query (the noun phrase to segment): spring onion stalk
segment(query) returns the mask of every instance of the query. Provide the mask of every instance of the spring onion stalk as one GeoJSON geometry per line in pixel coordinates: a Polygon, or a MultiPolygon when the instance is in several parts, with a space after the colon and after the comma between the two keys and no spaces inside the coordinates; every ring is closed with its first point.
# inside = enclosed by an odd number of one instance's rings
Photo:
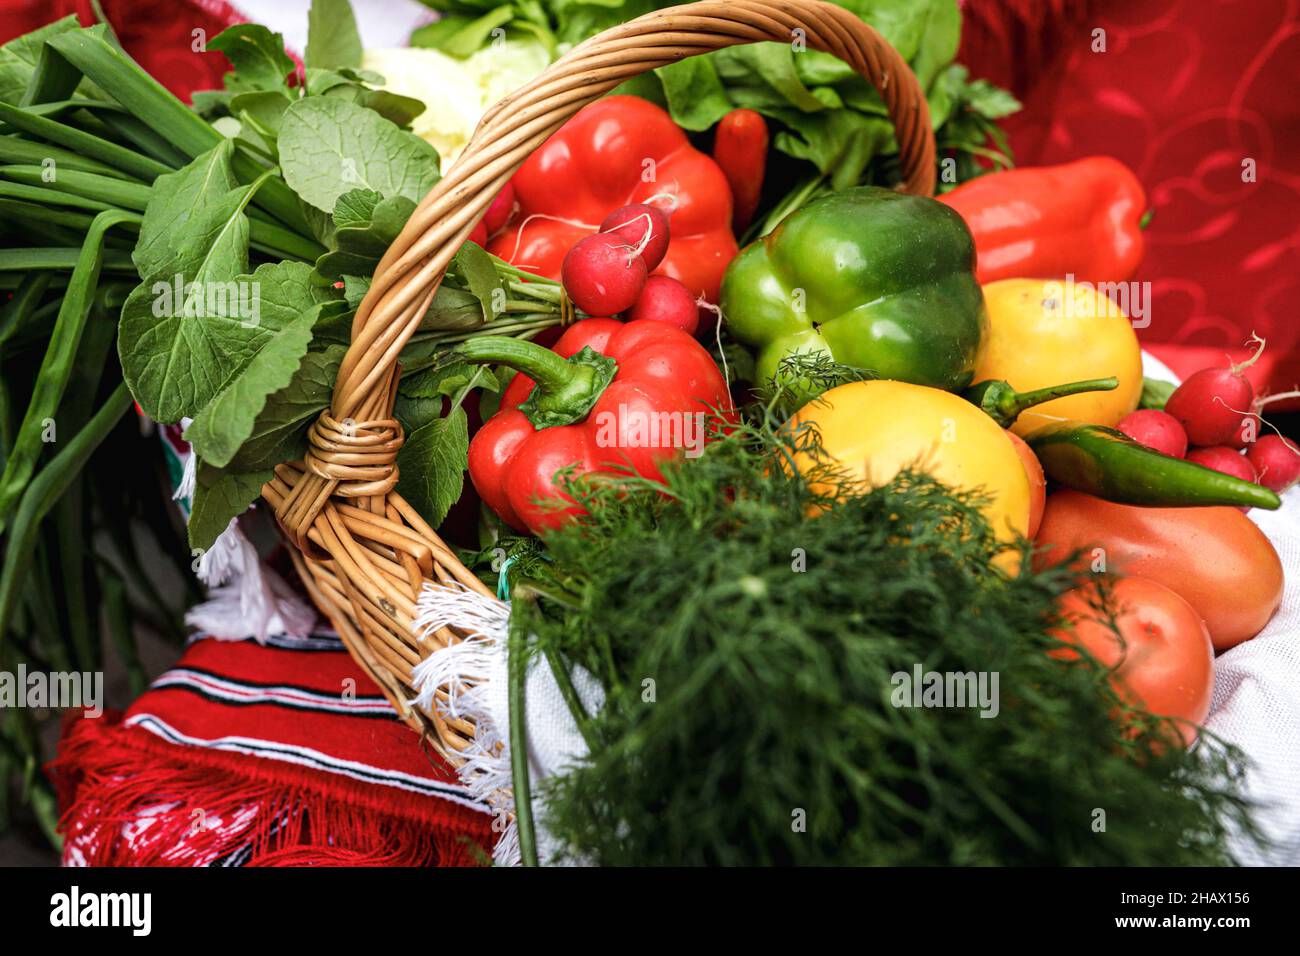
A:
{"type": "Polygon", "coordinates": [[[34,187],[53,186],[61,192],[103,203],[113,207],[143,213],[152,192],[148,186],[111,177],[73,170],[59,170],[56,174],[57,178],[51,183],[48,170],[44,167],[25,165],[9,165],[0,167],[0,175],[9,181],[34,187]]]}
{"type": "MultiPolygon", "coordinates": [[[[88,212],[77,212],[13,199],[0,199],[0,215],[26,226],[30,226],[35,220],[82,231],[88,229],[95,216],[88,212]]],[[[123,223],[124,230],[130,230],[134,223],[123,223]]]]}
{"type": "MultiPolygon", "coordinates": [[[[197,114],[193,112],[122,52],[95,33],[87,31],[69,31],[46,41],[91,80],[107,91],[136,118],[147,117],[150,125],[178,150],[193,159],[221,143],[222,135],[197,114]]],[[[282,180],[272,179],[258,192],[257,205],[274,215],[285,225],[304,236],[311,235],[297,196],[282,180]]],[[[248,157],[236,152],[234,167],[235,175],[244,183],[254,182],[266,170],[248,157]]]]}
{"type": "Polygon", "coordinates": [[[132,697],[141,695],[148,688],[148,679],[141,662],[135,636],[125,581],[105,562],[99,562],[98,567],[99,583],[104,605],[104,615],[109,637],[126,672],[132,697]]]}
{"type": "MultiPolygon", "coordinates": [[[[78,250],[74,247],[63,248],[35,248],[6,250],[6,254],[0,261],[0,271],[24,272],[38,270],[71,271],[78,261],[78,250]]],[[[104,271],[135,273],[135,267],[129,252],[109,250],[104,253],[101,266],[104,271]]]]}
{"type": "Polygon", "coordinates": [[[77,352],[106,255],[102,239],[109,228],[131,217],[129,213],[110,211],[97,216],[80,251],[51,336],[50,343],[38,372],[31,400],[0,481],[0,532],[4,529],[14,504],[18,501],[40,454],[47,421],[51,419],[60,404],[72,373],[77,352]]]}
{"type": "Polygon", "coordinates": [[[0,163],[14,165],[40,166],[51,171],[55,175],[62,170],[73,170],[120,177],[124,175],[112,167],[70,151],[44,143],[19,138],[15,136],[0,136],[0,163]]]}
{"type": "MultiPolygon", "coordinates": [[[[113,207],[105,203],[53,188],[45,188],[0,180],[0,197],[22,201],[27,201],[45,205],[54,205],[87,210],[94,212],[103,212],[113,207]]],[[[10,255],[12,250],[6,250],[6,256],[10,255]]],[[[0,269],[5,267],[0,261],[0,269]]]]}
{"type": "MultiPolygon", "coordinates": [[[[517,625],[509,627],[508,648],[509,741],[511,753],[512,784],[517,830],[523,866],[538,867],[535,831],[531,802],[531,792],[528,763],[526,717],[526,690],[527,668],[526,628],[517,625]]],[[[520,597],[516,596],[516,605],[520,604],[520,597]]]]}
{"type": "Polygon", "coordinates": [[[85,111],[76,118],[83,123],[93,123],[104,134],[112,133],[117,138],[130,143],[139,151],[174,170],[181,168],[189,162],[188,158],[171,144],[155,129],[118,107],[116,111],[85,111]]]}
{"type": "MultiPolygon", "coordinates": [[[[58,152],[101,168],[87,171],[111,174],[115,170],[147,183],[151,182],[158,176],[171,171],[169,167],[147,156],[71,126],[0,103],[0,120],[27,134],[64,148],[50,155],[58,162],[58,152]]],[[[46,151],[49,147],[27,141],[19,141],[46,151]]]]}
{"type": "Polygon", "coordinates": [[[133,401],[125,384],[121,382],[87,424],[27,485],[15,514],[0,573],[0,639],[6,631],[23,584],[41,521],[84,467],[91,455],[131,407],[133,401]]]}

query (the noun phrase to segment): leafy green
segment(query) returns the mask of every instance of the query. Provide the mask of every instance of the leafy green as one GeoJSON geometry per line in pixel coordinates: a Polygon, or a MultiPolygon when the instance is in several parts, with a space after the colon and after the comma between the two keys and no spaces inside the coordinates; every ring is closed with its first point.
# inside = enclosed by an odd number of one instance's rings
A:
{"type": "Polygon", "coordinates": [[[399,394],[403,400],[425,400],[453,396],[471,385],[493,391],[500,391],[500,385],[495,376],[479,366],[461,362],[454,362],[449,364],[423,370],[404,378],[399,385],[399,394]]]}
{"type": "Polygon", "coordinates": [[[229,107],[231,114],[240,120],[243,127],[251,126],[253,132],[269,147],[273,149],[278,136],[279,127],[285,111],[291,102],[290,97],[279,91],[253,91],[235,95],[230,102],[229,107]]]}
{"type": "Polygon", "coordinates": [[[319,351],[311,351],[304,356],[289,385],[268,397],[249,435],[229,463],[231,472],[251,472],[271,468],[283,462],[300,458],[306,449],[305,430],[328,405],[345,350],[344,346],[331,346],[319,351]]]}
{"type": "Polygon", "coordinates": [[[475,243],[466,241],[458,251],[449,270],[457,280],[463,283],[466,289],[479,303],[483,320],[489,322],[496,318],[497,305],[493,300],[504,299],[504,283],[490,255],[475,243]]]}
{"type": "Polygon", "coordinates": [[[360,188],[343,193],[335,204],[333,216],[335,228],[330,251],[317,260],[316,267],[321,275],[330,278],[371,274],[388,247],[397,236],[416,207],[416,203],[405,196],[386,198],[374,189],[360,188]]]}
{"type": "Polygon", "coordinates": [[[411,45],[437,48],[452,56],[467,57],[489,41],[494,31],[514,19],[515,11],[511,4],[499,4],[479,17],[459,16],[448,16],[419,29],[412,35],[411,45]]]}
{"type": "Polygon", "coordinates": [[[711,62],[705,56],[684,59],[656,71],[661,83],[668,109],[677,123],[686,129],[699,132],[708,129],[734,108],[723,84],[711,62]]]}
{"type": "Polygon", "coordinates": [[[321,210],[331,213],[341,195],[359,188],[373,189],[388,199],[401,196],[418,203],[439,179],[438,153],[427,143],[368,109],[346,100],[329,97],[308,97],[291,104],[281,122],[279,141],[284,179],[303,200],[321,210]]]}
{"type": "Polygon", "coordinates": [[[305,59],[308,68],[355,68],[360,67],[363,53],[362,44],[351,5],[347,0],[312,0],[308,15],[308,29],[305,59]]]}
{"type": "Polygon", "coordinates": [[[79,29],[79,23],[76,15],[69,15],[12,40],[0,47],[0,101],[17,105],[22,100],[32,76],[42,48],[47,38],[62,33],[79,29]]]}
{"type": "Polygon", "coordinates": [[[225,142],[178,173],[160,177],[145,213],[145,226],[152,235],[175,238],[174,245],[161,246],[162,239],[147,246],[139,268],[144,278],[123,304],[119,350],[125,378],[144,412],[161,421],[172,422],[198,411],[211,400],[251,353],[248,316],[240,314],[247,299],[246,288],[237,281],[247,271],[249,223],[244,211],[255,187],[225,188],[230,181],[230,142],[225,142]],[[182,227],[169,227],[168,218],[174,211],[166,182],[174,175],[179,189],[195,194],[197,203],[182,227]]]}
{"type": "Polygon", "coordinates": [[[346,68],[338,70],[308,69],[307,74],[307,87],[309,95],[342,98],[372,110],[400,127],[408,127],[411,121],[425,112],[425,104],[417,99],[374,87],[384,85],[386,81],[383,76],[369,71],[346,68]]]}
{"type": "Polygon", "coordinates": [[[192,548],[207,550],[235,517],[244,512],[259,497],[262,486],[274,475],[272,470],[240,474],[224,472],[200,462],[196,476],[196,487],[188,523],[189,541],[192,548]]]}
{"type": "Polygon", "coordinates": [[[146,277],[160,275],[176,265],[178,248],[191,229],[197,226],[203,212],[240,186],[231,167],[233,144],[225,142],[178,171],[159,177],[155,184],[132,256],[140,275],[146,277]]]}
{"type": "Polygon", "coordinates": [[[332,215],[335,226],[340,229],[357,226],[369,226],[376,207],[384,198],[382,194],[372,189],[355,189],[341,195],[335,204],[332,215]]]}
{"type": "Polygon", "coordinates": [[[430,412],[432,406],[442,403],[428,403],[423,416],[402,424],[407,431],[405,443],[398,454],[399,481],[398,490],[434,527],[440,523],[462,493],[468,452],[468,424],[464,409],[456,406],[444,417],[430,412]]]}
{"type": "Polygon", "coordinates": [[[253,274],[238,281],[251,287],[259,299],[259,334],[248,338],[249,357],[209,403],[196,413],[184,436],[203,460],[217,467],[227,465],[251,434],[268,396],[289,385],[311,343],[321,307],[337,299],[332,290],[311,282],[311,268],[303,263],[285,262],[261,265],[253,274]]]}
{"type": "Polygon", "coordinates": [[[295,64],[285,52],[283,37],[258,24],[238,24],[224,30],[208,43],[208,48],[225,54],[235,69],[225,77],[226,89],[232,93],[258,91],[287,92],[287,76],[295,70],[295,64]]]}
{"type": "MultiPolygon", "coordinates": [[[[657,69],[652,77],[641,77],[619,89],[666,105],[674,120],[685,129],[704,132],[734,108],[756,109],[774,123],[774,149],[811,164],[830,189],[844,189],[864,182],[895,183],[900,177],[896,161],[898,147],[881,98],[873,86],[839,58],[792,42],[741,45],[686,59],[657,69]]],[[[988,163],[1006,164],[1010,149],[992,122],[1019,107],[1014,98],[984,81],[969,81],[965,70],[953,63],[960,42],[961,16],[957,0],[837,0],[838,4],[874,26],[907,61],[926,92],[942,151],[939,160],[955,159],[955,178],[941,179],[942,189],[987,171],[988,163]]],[[[460,57],[468,54],[469,24],[489,22],[542,39],[559,52],[599,31],[658,8],[672,5],[672,0],[464,0],[424,0],[430,6],[445,13],[445,20],[419,31],[412,40],[460,57]]],[[[482,31],[480,45],[491,41],[482,31]]]]}
{"type": "Polygon", "coordinates": [[[569,854],[603,865],[1145,865],[1224,864],[1227,835],[1239,826],[1250,833],[1250,810],[1240,792],[1241,755],[1208,735],[1190,752],[1174,741],[1176,731],[1118,696],[1107,668],[1090,656],[1068,663],[1051,656],[1057,597],[1076,582],[1069,570],[1031,571],[1025,542],[1021,572],[1009,578],[989,564],[999,546],[971,494],[953,492],[922,475],[906,474],[865,495],[846,494],[845,480],[823,465],[813,477],[828,489],[819,494],[781,461],[797,449],[816,456],[815,435],[780,436],[768,427],[741,429],[709,446],[702,457],[665,468],[666,491],[646,482],[568,486],[592,516],[544,537],[549,561],[530,560],[512,579],[512,627],[531,635],[561,674],[581,665],[605,688],[600,712],[577,717],[591,752],[544,788],[545,822],[569,854]],[[922,673],[998,675],[996,715],[986,706],[914,707],[896,703],[897,675],[911,676],[922,673]]]}
{"type": "Polygon", "coordinates": [[[1150,409],[1163,410],[1170,397],[1177,387],[1174,383],[1147,377],[1143,379],[1143,387],[1139,407],[1143,409],[1150,409]]]}

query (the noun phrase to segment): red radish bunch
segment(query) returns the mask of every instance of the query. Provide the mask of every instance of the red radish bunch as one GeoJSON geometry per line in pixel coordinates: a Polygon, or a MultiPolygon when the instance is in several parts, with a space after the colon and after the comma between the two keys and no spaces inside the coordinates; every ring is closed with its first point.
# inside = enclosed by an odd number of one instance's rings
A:
{"type": "Polygon", "coordinates": [[[634,204],[619,208],[608,215],[601,225],[599,232],[617,237],[625,244],[637,249],[649,273],[658,267],[667,253],[670,239],[669,219],[666,213],[657,207],[646,204],[634,204]]]}
{"type": "Polygon", "coordinates": [[[517,201],[515,190],[512,184],[508,182],[497,195],[488,210],[483,221],[489,237],[493,237],[506,226],[516,211],[517,201]]]}
{"type": "Polygon", "coordinates": [[[658,321],[673,325],[692,335],[696,334],[699,323],[699,309],[694,296],[686,286],[675,278],[663,275],[654,275],[649,278],[639,298],[627,316],[628,321],[647,320],[658,321]]]}
{"type": "Polygon", "coordinates": [[[486,246],[489,239],[503,229],[514,214],[516,203],[514,187],[508,182],[497,195],[488,209],[483,220],[478,223],[471,232],[469,240],[482,247],[486,246]]]}
{"type": "Polygon", "coordinates": [[[1261,356],[1263,343],[1260,339],[1260,347],[1250,359],[1238,365],[1224,368],[1208,368],[1195,372],[1173,392],[1166,403],[1165,411],[1181,423],[1192,446],[1208,447],[1235,444],[1244,429],[1244,421],[1251,416],[1255,399],[1254,389],[1243,373],[1261,356]]]}
{"type": "Polygon", "coordinates": [[[1246,456],[1257,473],[1259,483],[1277,492],[1281,492],[1295,484],[1300,478],[1300,448],[1293,442],[1279,435],[1274,434],[1261,437],[1249,446],[1246,456]]]}
{"type": "Polygon", "coordinates": [[[1186,460],[1199,464],[1207,468],[1227,474],[1245,481],[1257,483],[1256,470],[1248,458],[1229,446],[1213,446],[1192,449],[1186,456],[1186,460]]]}
{"type": "Polygon", "coordinates": [[[1183,427],[1176,418],[1166,412],[1154,409],[1141,409],[1133,412],[1123,418],[1118,424],[1118,429],[1132,439],[1144,445],[1171,457],[1182,458],[1186,455],[1188,446],[1188,437],[1183,427]]]}
{"type": "Polygon", "coordinates": [[[646,320],[665,322],[694,335],[699,323],[698,306],[692,293],[677,279],[664,275],[649,275],[662,262],[670,242],[669,216],[660,208],[647,204],[633,204],[616,209],[605,218],[599,232],[580,241],[571,248],[562,265],[562,283],[571,300],[583,311],[594,316],[613,316],[621,314],[629,321],[646,320]]]}
{"type": "MultiPolygon", "coordinates": [[[[1257,483],[1257,476],[1255,468],[1247,458],[1236,449],[1226,446],[1212,446],[1193,449],[1186,456],[1187,460],[1211,469],[1251,483],[1257,483]]],[[[1238,509],[1245,512],[1250,510],[1247,506],[1238,509]]]]}
{"type": "Polygon", "coordinates": [[[1164,411],[1140,410],[1125,417],[1117,427],[1130,437],[1158,451],[1281,492],[1300,481],[1300,446],[1277,434],[1259,436],[1260,427],[1265,423],[1258,410],[1276,398],[1294,397],[1294,393],[1257,400],[1253,387],[1242,373],[1262,355],[1263,340],[1256,339],[1259,347],[1250,360],[1232,367],[1203,369],[1193,374],[1171,394],[1164,411]]]}
{"type": "Polygon", "coordinates": [[[562,283],[572,301],[582,310],[592,316],[613,316],[630,308],[635,304],[646,284],[648,272],[645,261],[633,247],[611,233],[597,233],[580,241],[570,249],[562,264],[562,283]]]}

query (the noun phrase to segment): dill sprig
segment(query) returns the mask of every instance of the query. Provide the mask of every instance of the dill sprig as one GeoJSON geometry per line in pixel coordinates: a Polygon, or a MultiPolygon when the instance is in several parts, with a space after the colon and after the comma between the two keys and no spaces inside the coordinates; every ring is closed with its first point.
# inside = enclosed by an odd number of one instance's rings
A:
{"type": "MultiPolygon", "coordinates": [[[[818,495],[781,460],[815,434],[785,435],[763,415],[708,446],[703,456],[666,468],[666,488],[642,481],[571,485],[591,518],[546,537],[549,560],[532,562],[528,579],[516,581],[515,613],[552,660],[585,667],[606,686],[606,706],[581,722],[592,752],[544,789],[544,817],[571,853],[604,864],[1032,864],[1225,864],[1229,831],[1255,832],[1239,790],[1241,756],[1212,738],[1185,751],[1166,724],[1132,708],[1115,693],[1102,666],[1086,657],[1070,664],[1049,656],[1057,596],[1077,582],[1066,569],[1003,574],[989,563],[1000,547],[978,509],[979,497],[949,490],[924,475],[904,473],[886,486],[839,500],[818,495]],[[984,719],[976,708],[894,707],[892,678],[919,665],[925,671],[999,674],[999,714],[984,719]]],[[[813,485],[833,487],[829,464],[813,485]]]]}

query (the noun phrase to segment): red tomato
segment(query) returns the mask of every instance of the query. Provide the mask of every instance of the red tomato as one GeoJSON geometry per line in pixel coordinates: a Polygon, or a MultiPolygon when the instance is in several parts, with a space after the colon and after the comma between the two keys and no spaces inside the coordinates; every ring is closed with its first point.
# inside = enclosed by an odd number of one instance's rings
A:
{"type": "Polygon", "coordinates": [[[1029,480],[1030,490],[1030,514],[1027,535],[1032,539],[1036,537],[1044,513],[1046,498],[1046,481],[1042,466],[1029,445],[1012,431],[1006,430],[1006,434],[1019,455],[1029,480]]]}
{"type": "Polygon", "coordinates": [[[1079,550],[1087,563],[1103,559],[1106,567],[1093,569],[1150,578],[1175,591],[1197,610],[1207,625],[1216,651],[1223,651],[1257,635],[1280,605],[1284,581],[1281,562],[1271,543],[1250,519],[1233,507],[1151,508],[1115,504],[1068,489],[1050,494],[1036,541],[1044,549],[1036,555],[1035,565],[1058,563],[1079,550]]]}
{"type": "MultiPolygon", "coordinates": [[[[1050,633],[1068,643],[1081,646],[1108,668],[1114,669],[1112,678],[1120,695],[1154,714],[1174,720],[1185,742],[1190,745],[1209,710],[1213,687],[1213,646],[1204,621],[1189,603],[1167,587],[1142,577],[1114,578],[1110,595],[1118,634],[1102,611],[1098,610],[1099,595],[1095,584],[1077,588],[1062,596],[1059,609],[1068,626],[1050,633]]],[[[1052,655],[1069,659],[1079,656],[1071,649],[1059,649],[1052,655]]]]}

